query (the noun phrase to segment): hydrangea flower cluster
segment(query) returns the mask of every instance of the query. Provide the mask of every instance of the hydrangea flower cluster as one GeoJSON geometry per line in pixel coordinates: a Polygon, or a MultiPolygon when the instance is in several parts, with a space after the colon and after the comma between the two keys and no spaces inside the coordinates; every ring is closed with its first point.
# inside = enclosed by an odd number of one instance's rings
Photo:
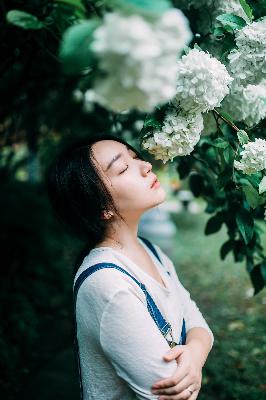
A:
{"type": "Polygon", "coordinates": [[[177,63],[178,69],[176,94],[171,103],[172,109],[167,113],[163,123],[162,129],[154,132],[153,137],[150,137],[143,141],[145,147],[150,153],[154,154],[156,159],[162,159],[164,163],[176,156],[182,156],[190,154],[199,140],[204,125],[202,113],[212,110],[219,105],[223,99],[229,92],[229,86],[233,80],[228,73],[224,65],[219,61],[205,52],[195,48],[190,50],[188,54],[183,56],[177,63]]]}
{"type": "Polygon", "coordinates": [[[251,127],[257,124],[266,117],[266,80],[263,80],[259,85],[253,85],[249,84],[245,87],[241,86],[234,82],[231,88],[230,94],[224,99],[223,103],[223,107],[224,111],[229,112],[233,119],[237,121],[244,121],[247,126],[251,127]]]}
{"type": "Polygon", "coordinates": [[[189,43],[192,37],[188,21],[180,10],[173,8],[164,13],[159,19],[150,22],[138,15],[125,16],[114,12],[105,14],[103,24],[94,31],[94,38],[91,47],[97,56],[103,76],[97,78],[94,83],[93,90],[95,94],[95,101],[115,112],[121,112],[131,108],[135,108],[145,112],[153,111],[155,107],[168,101],[174,96],[176,87],[177,59],[185,45],[189,43]]]}
{"type": "Polygon", "coordinates": [[[227,71],[225,66],[218,60],[207,53],[196,48],[194,48],[186,55],[182,56],[181,60],[178,61],[177,84],[176,95],[173,100],[173,104],[182,108],[187,111],[202,112],[206,112],[219,106],[224,97],[229,93],[229,87],[233,79],[227,71]]]}
{"type": "Polygon", "coordinates": [[[234,77],[241,82],[248,83],[259,83],[262,79],[266,78],[266,16],[260,20],[247,25],[236,33],[236,44],[237,48],[232,50],[228,55],[229,63],[229,70],[234,77]]]}
{"type": "Polygon", "coordinates": [[[193,151],[194,147],[200,138],[200,134],[203,128],[203,119],[201,113],[188,113],[184,111],[179,111],[173,107],[166,115],[161,130],[157,129],[153,134],[154,135],[143,140],[142,144],[143,148],[148,150],[152,155],[153,153],[156,159],[161,159],[165,165],[165,163],[170,160],[172,161],[174,157],[188,155],[193,151]]]}
{"type": "Polygon", "coordinates": [[[258,138],[256,138],[254,142],[250,142],[243,145],[244,149],[240,154],[241,156],[241,162],[235,160],[234,163],[235,168],[244,172],[244,173],[249,175],[266,169],[266,140],[258,138]]]}

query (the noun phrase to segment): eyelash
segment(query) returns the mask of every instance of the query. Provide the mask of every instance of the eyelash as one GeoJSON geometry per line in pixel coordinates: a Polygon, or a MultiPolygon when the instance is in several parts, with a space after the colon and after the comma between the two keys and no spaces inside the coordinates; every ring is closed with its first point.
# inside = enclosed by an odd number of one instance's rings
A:
{"type": "MultiPolygon", "coordinates": [[[[128,169],[128,165],[127,168],[120,172],[119,175],[126,171],[128,169]]],[[[137,155],[134,157],[132,158],[136,159],[140,159],[141,158],[137,155]]]]}

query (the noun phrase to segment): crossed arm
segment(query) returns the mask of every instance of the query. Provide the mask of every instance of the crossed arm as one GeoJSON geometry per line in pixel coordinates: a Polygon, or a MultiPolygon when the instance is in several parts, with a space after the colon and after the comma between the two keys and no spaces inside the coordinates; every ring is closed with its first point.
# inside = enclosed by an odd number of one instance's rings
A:
{"type": "MultiPolygon", "coordinates": [[[[141,400],[146,399],[159,399],[158,394],[152,393],[152,385],[156,382],[163,380],[169,384],[169,377],[173,377],[177,371],[177,361],[173,359],[167,362],[164,358],[165,354],[170,350],[169,346],[151,317],[144,303],[126,287],[116,292],[105,308],[102,316],[100,328],[100,340],[103,350],[116,370],[117,374],[127,382],[127,383],[136,394],[137,399],[141,400]]],[[[189,328],[187,328],[187,338],[186,345],[182,346],[176,346],[171,352],[178,348],[186,348],[189,344],[190,353],[194,357],[190,360],[201,369],[211,348],[213,341],[213,337],[206,331],[210,329],[201,315],[197,311],[194,322],[198,327],[192,327],[194,321],[190,318],[185,319],[189,328]]],[[[191,312],[194,316],[197,309],[196,304],[191,301],[186,303],[186,312],[191,312]]],[[[183,296],[189,296],[189,293],[184,291],[183,296]]]]}

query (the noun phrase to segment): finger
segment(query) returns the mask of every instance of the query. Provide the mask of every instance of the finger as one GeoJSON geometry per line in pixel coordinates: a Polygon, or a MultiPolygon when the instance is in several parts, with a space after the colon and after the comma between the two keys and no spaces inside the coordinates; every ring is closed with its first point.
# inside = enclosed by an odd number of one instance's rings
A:
{"type": "Polygon", "coordinates": [[[160,389],[154,390],[152,390],[153,395],[154,394],[171,395],[169,394],[176,395],[181,393],[185,390],[193,383],[190,378],[189,375],[186,375],[182,381],[176,385],[172,385],[169,387],[165,387],[160,389]]]}
{"type": "Polygon", "coordinates": [[[166,388],[174,386],[178,384],[188,373],[188,368],[184,366],[181,368],[176,370],[178,371],[168,378],[156,382],[152,385],[152,389],[159,390],[163,388],[166,388]]]}
{"type": "Polygon", "coordinates": [[[175,399],[177,400],[181,400],[185,399],[190,400],[194,400],[198,397],[199,391],[200,390],[196,390],[191,394],[189,390],[188,389],[187,387],[185,390],[184,390],[180,393],[176,395],[175,399]]]}
{"type": "Polygon", "coordinates": [[[198,393],[193,392],[193,393],[191,396],[188,390],[187,390],[177,395],[164,395],[159,397],[158,400],[196,400],[198,393]]]}
{"type": "MultiPolygon", "coordinates": [[[[196,389],[198,387],[195,387],[195,382],[188,373],[182,380],[175,385],[176,394],[180,394],[185,391],[190,392],[186,389],[189,387],[195,388],[196,389]]],[[[191,397],[191,394],[190,395],[191,397]]]]}
{"type": "Polygon", "coordinates": [[[183,353],[185,345],[177,345],[174,347],[166,353],[163,357],[166,361],[169,361],[175,359],[181,355],[183,353]]]}
{"type": "Polygon", "coordinates": [[[167,378],[159,380],[160,381],[155,381],[153,385],[152,384],[152,389],[158,389],[166,387],[170,387],[175,385],[179,383],[189,372],[189,366],[187,362],[180,362],[177,367],[174,373],[174,374],[167,378]]]}

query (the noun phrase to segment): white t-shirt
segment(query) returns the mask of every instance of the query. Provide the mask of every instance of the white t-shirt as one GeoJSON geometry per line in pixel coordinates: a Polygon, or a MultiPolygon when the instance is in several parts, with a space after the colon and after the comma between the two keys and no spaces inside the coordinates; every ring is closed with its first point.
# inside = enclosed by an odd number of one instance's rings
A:
{"type": "MultiPolygon", "coordinates": [[[[120,400],[143,399],[158,399],[159,395],[151,394],[151,387],[155,381],[169,377],[174,373],[177,367],[176,360],[164,362],[163,357],[170,348],[168,344],[149,313],[144,292],[133,279],[121,271],[112,268],[97,270],[83,282],[78,292],[76,307],[77,333],[84,400],[120,400]]],[[[144,285],[167,322],[171,324],[174,341],[178,343],[181,335],[182,322],[184,316],[186,324],[186,333],[193,327],[203,327],[210,333],[213,345],[214,339],[213,333],[189,293],[179,281],[174,265],[170,259],[159,246],[152,242],[163,264],[161,264],[153,253],[143,241],[138,237],[139,241],[144,247],[154,262],[166,286],[165,287],[143,270],[130,259],[119,251],[109,247],[93,248],[84,259],[75,276],[75,281],[81,273],[91,265],[101,262],[111,262],[123,268],[144,285]]]]}

